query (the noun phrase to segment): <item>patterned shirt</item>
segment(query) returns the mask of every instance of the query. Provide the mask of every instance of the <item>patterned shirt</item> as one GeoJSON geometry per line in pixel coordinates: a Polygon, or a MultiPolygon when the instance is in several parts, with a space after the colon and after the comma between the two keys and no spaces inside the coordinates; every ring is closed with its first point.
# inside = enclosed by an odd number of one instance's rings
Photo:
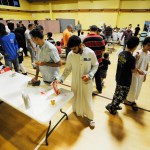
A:
{"type": "Polygon", "coordinates": [[[96,34],[89,34],[84,40],[83,42],[86,47],[88,47],[94,51],[96,55],[98,62],[101,63],[102,61],[102,52],[105,51],[105,43],[101,36],[100,36],[96,34]]]}

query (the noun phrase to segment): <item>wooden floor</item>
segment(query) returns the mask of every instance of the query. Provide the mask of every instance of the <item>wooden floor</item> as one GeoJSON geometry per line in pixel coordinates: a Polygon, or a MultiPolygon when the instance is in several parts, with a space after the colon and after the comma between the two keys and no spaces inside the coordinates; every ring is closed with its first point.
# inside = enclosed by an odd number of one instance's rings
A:
{"type": "MultiPolygon", "coordinates": [[[[143,85],[140,95],[139,99],[137,103],[140,108],[138,112],[133,112],[130,107],[122,104],[123,109],[115,116],[111,115],[106,111],[105,106],[110,102],[114,92],[115,88],[115,77],[117,57],[114,51],[110,56],[111,64],[108,71],[108,74],[102,94],[99,94],[93,97],[94,108],[94,112],[96,125],[95,129],[91,130],[88,126],[86,121],[80,117],[76,117],[69,108],[71,107],[71,102],[63,109],[68,110],[69,120],[64,120],[55,130],[48,139],[50,145],[46,146],[44,142],[40,146],[39,150],[149,150],[150,148],[150,91],[150,75],[147,76],[147,81],[143,85]]],[[[21,113],[4,103],[0,104],[0,150],[31,150],[35,149],[40,142],[45,136],[45,134],[47,127],[46,125],[42,125],[21,113]]],[[[35,70],[32,69],[30,62],[30,57],[25,57],[24,65],[27,67],[28,75],[33,77],[35,70]]],[[[71,84],[71,74],[67,79],[64,84],[69,85],[71,84]]],[[[53,125],[56,123],[60,116],[59,113],[52,121],[53,125]]],[[[53,36],[56,40],[60,40],[60,33],[53,36]]],[[[68,86],[62,85],[64,89],[65,88],[70,89],[68,86]]],[[[61,72],[64,70],[64,64],[61,68],[61,72]]],[[[95,84],[94,85],[94,91],[96,91],[95,84]]],[[[116,50],[120,47],[116,46],[116,50]]]]}

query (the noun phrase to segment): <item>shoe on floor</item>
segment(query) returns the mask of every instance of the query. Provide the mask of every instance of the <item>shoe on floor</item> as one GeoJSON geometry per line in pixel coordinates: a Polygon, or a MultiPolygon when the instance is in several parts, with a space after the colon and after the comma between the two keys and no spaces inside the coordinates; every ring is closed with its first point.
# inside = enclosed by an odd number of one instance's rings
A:
{"type": "Polygon", "coordinates": [[[89,124],[90,128],[94,128],[95,127],[95,123],[92,119],[90,122],[89,120],[89,124]]]}
{"type": "Polygon", "coordinates": [[[22,73],[23,75],[27,75],[27,73],[22,73]]]}
{"type": "Polygon", "coordinates": [[[93,129],[95,126],[95,121],[94,121],[90,119],[85,116],[84,117],[85,119],[91,129],[93,129]]]}
{"type": "Polygon", "coordinates": [[[113,106],[110,104],[109,104],[105,107],[109,112],[110,113],[113,115],[115,115],[117,112],[117,110],[111,107],[113,106]]]}
{"type": "Polygon", "coordinates": [[[135,102],[132,102],[131,106],[133,110],[134,111],[138,111],[138,108],[135,102]]]}
{"type": "Polygon", "coordinates": [[[138,108],[135,102],[131,102],[127,100],[125,100],[124,103],[125,104],[129,105],[129,107],[130,105],[133,111],[138,111],[138,108]]]}

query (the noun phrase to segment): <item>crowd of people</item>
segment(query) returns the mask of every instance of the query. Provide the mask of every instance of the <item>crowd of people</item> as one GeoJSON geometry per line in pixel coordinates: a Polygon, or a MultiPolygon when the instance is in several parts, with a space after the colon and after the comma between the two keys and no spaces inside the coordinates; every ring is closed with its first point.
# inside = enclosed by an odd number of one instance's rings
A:
{"type": "Polygon", "coordinates": [[[112,102],[107,105],[106,108],[111,114],[115,115],[117,111],[123,108],[119,105],[122,103],[128,103],[135,111],[139,110],[136,104],[142,85],[143,81],[145,81],[149,63],[150,61],[150,38],[146,24],[143,30],[139,35],[141,29],[139,23],[134,31],[131,23],[127,28],[121,29],[117,28],[113,28],[109,25],[104,24],[103,26],[98,28],[96,25],[91,25],[86,36],[82,30],[82,26],[78,20],[76,28],[78,36],[73,34],[73,27],[70,23],[63,32],[61,41],[55,41],[51,32],[47,32],[47,39],[44,39],[43,33],[44,29],[36,19],[33,23],[29,23],[28,28],[23,25],[22,21],[19,21],[15,30],[14,23],[8,21],[6,26],[2,23],[0,23],[0,53],[4,56],[5,66],[9,66],[12,71],[13,66],[16,72],[22,72],[22,74],[27,75],[27,71],[23,64],[23,54],[28,57],[28,51],[30,54],[32,67],[36,70],[35,76],[30,82],[37,82],[39,72],[41,72],[44,82],[49,84],[56,80],[60,83],[64,82],[68,75],[72,72],[71,88],[74,93],[73,103],[72,101],[73,111],[78,116],[85,117],[89,122],[90,127],[95,127],[93,108],[92,100],[93,90],[93,80],[95,79],[96,88],[98,93],[102,93],[104,85],[104,79],[106,79],[108,67],[111,63],[109,59],[110,51],[106,52],[106,46],[116,43],[123,46],[122,51],[119,53],[116,74],[116,87],[112,102]],[[64,71],[61,76],[59,71],[61,64],[60,54],[62,53],[62,49],[65,49],[66,55],[66,63],[64,71]],[[138,47],[139,50],[133,56],[133,53],[138,47]]]}

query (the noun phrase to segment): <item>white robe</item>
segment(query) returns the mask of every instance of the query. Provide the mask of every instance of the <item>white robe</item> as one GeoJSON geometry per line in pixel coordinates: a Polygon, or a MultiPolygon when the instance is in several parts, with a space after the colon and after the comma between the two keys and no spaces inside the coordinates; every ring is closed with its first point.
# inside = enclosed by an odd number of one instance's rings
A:
{"type": "MultiPolygon", "coordinates": [[[[127,98],[127,100],[131,102],[135,102],[135,100],[137,100],[141,90],[142,84],[144,79],[144,75],[140,75],[137,73],[133,73],[132,76],[132,80],[129,92],[127,98]]],[[[146,71],[147,66],[150,61],[150,52],[146,53],[148,54],[145,53],[141,50],[137,51],[139,52],[140,56],[139,60],[136,63],[136,68],[137,68],[143,71],[146,71]]]]}
{"type": "Polygon", "coordinates": [[[92,79],[97,70],[98,68],[98,62],[95,53],[90,49],[86,47],[83,48],[83,53],[81,54],[76,54],[71,51],[68,55],[66,64],[65,69],[61,77],[62,80],[64,81],[70,73],[72,70],[72,78],[71,89],[74,93],[72,108],[73,106],[73,112],[76,112],[77,115],[83,117],[84,115],[93,121],[94,115],[92,103],[92,91],[93,87],[92,83],[92,79]],[[91,78],[91,80],[85,82],[82,80],[82,76],[88,74],[89,74],[91,78]]]}

